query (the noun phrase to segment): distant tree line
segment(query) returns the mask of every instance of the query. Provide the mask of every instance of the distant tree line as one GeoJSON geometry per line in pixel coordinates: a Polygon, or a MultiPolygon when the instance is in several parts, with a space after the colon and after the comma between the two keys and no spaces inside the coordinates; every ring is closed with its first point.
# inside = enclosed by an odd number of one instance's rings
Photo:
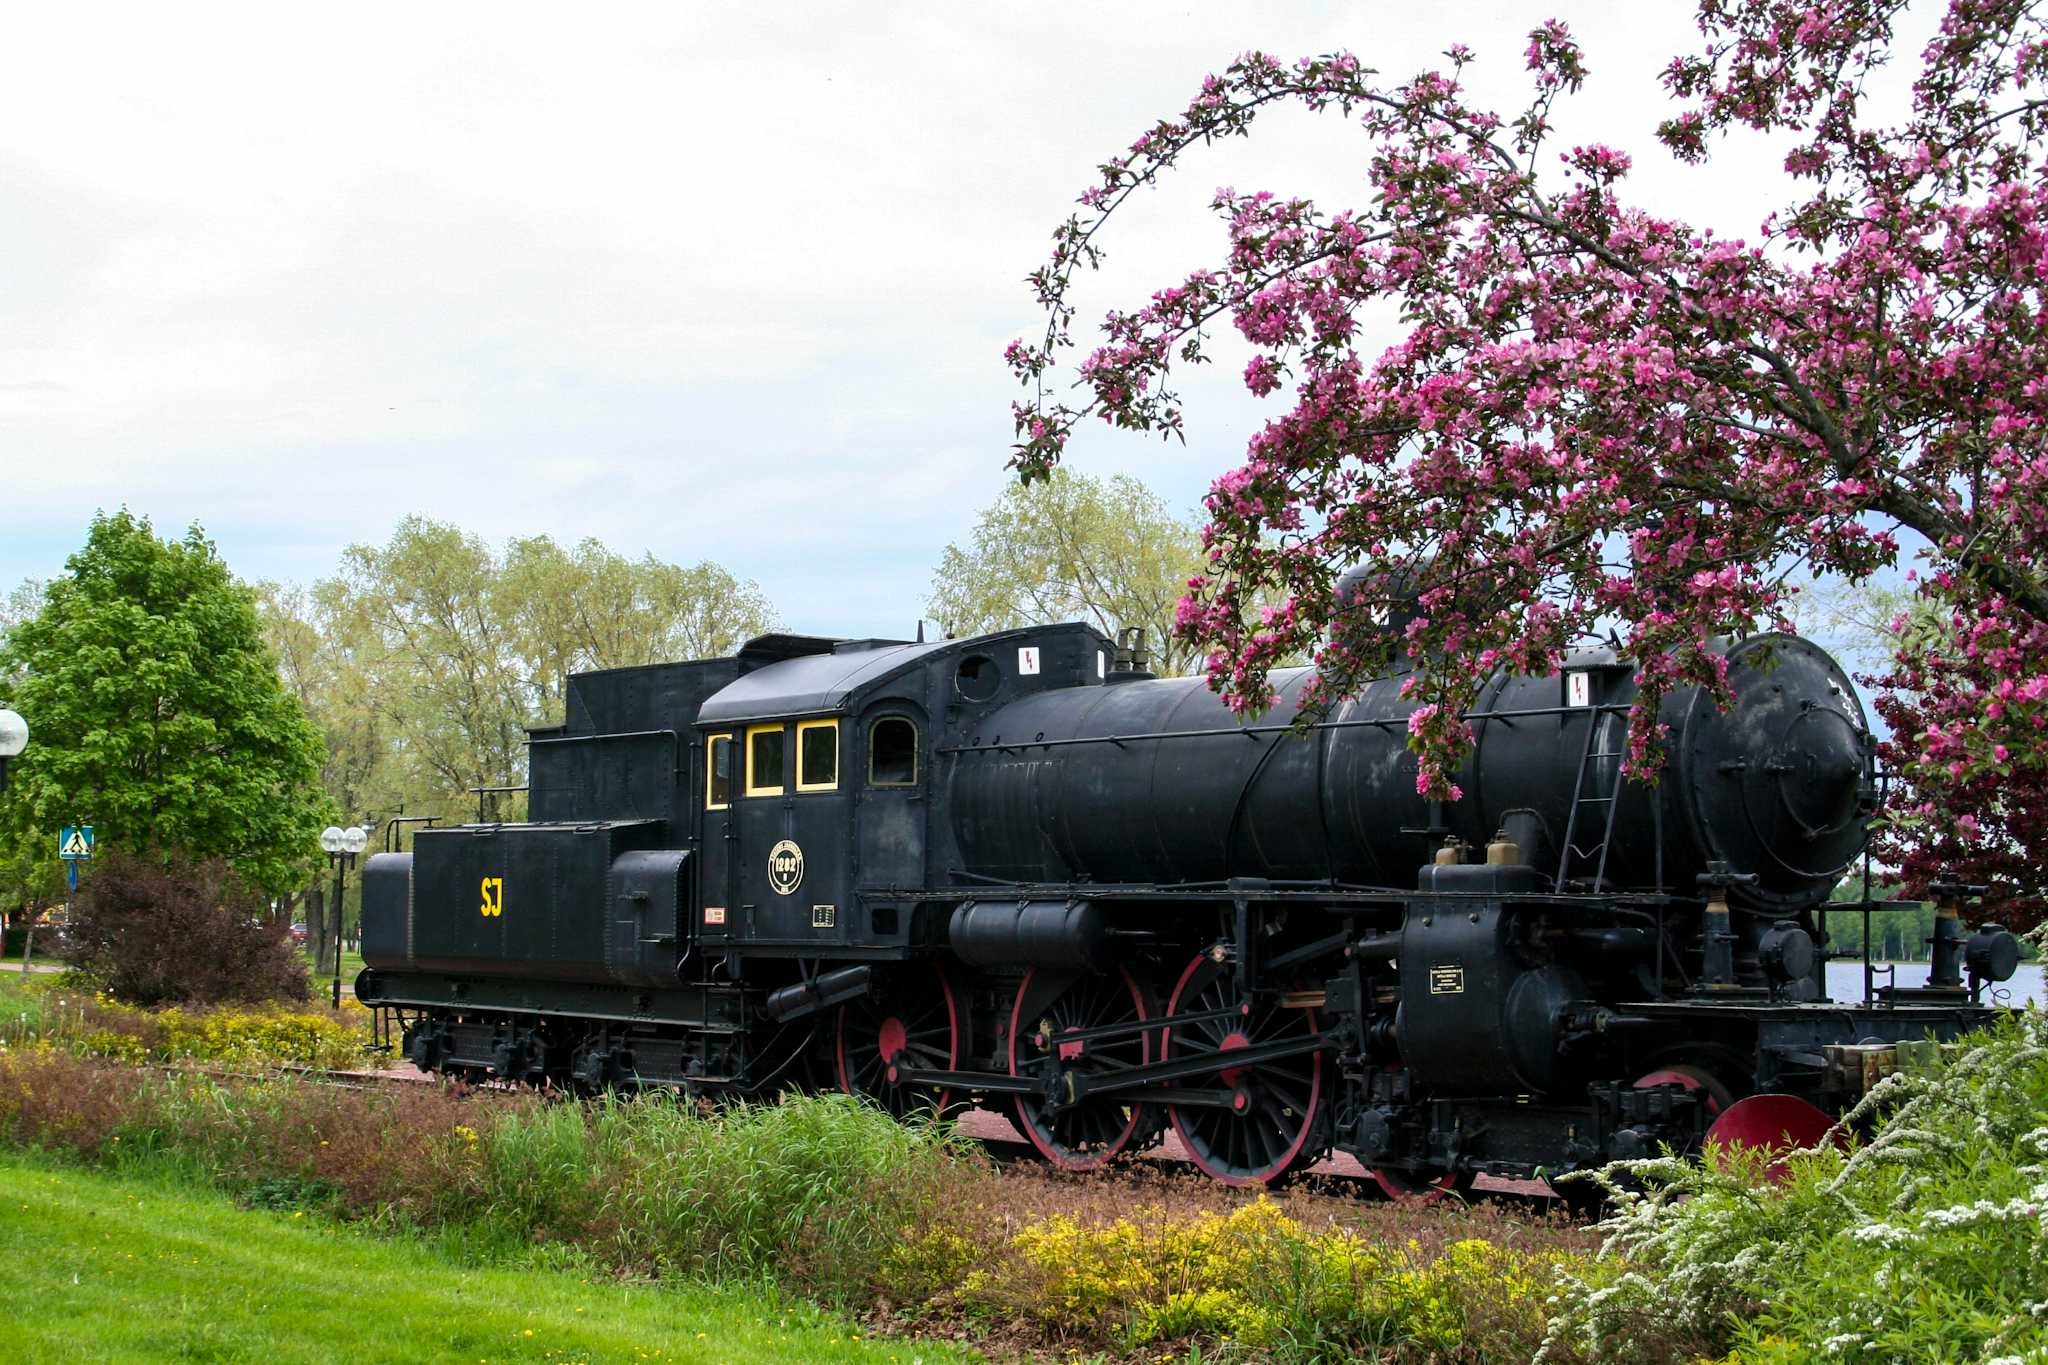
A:
{"type": "MultiPolygon", "coordinates": [[[[569,675],[581,671],[732,654],[747,638],[777,628],[777,613],[757,585],[708,560],[688,565],[625,555],[591,538],[569,546],[542,535],[493,546],[451,524],[407,516],[384,543],[348,546],[334,573],[311,584],[239,583],[198,527],[171,541],[126,510],[95,518],[85,544],[53,582],[28,581],[0,600],[0,701],[30,716],[33,739],[0,810],[0,911],[32,921],[65,895],[55,836],[61,825],[93,823],[109,850],[150,851],[219,885],[225,870],[269,903],[278,924],[304,919],[323,971],[341,946],[343,917],[327,906],[330,874],[316,837],[329,822],[475,819],[478,789],[520,787],[526,778],[526,728],[562,718],[569,675]]],[[[1069,475],[1002,494],[979,518],[968,544],[948,546],[933,580],[930,608],[953,634],[1082,618],[1108,633],[1138,625],[1154,647],[1153,668],[1179,674],[1195,664],[1171,645],[1174,608],[1202,553],[1192,517],[1175,515],[1137,480],[1069,475]]],[[[514,790],[483,801],[492,818],[520,819],[525,800],[514,790]]]]}
{"type": "MultiPolygon", "coordinates": [[[[0,702],[31,716],[33,740],[0,807],[0,910],[34,917],[63,898],[55,831],[64,824],[94,823],[104,845],[227,864],[242,884],[269,898],[279,923],[304,918],[324,970],[341,937],[316,836],[328,822],[475,819],[478,788],[518,788],[526,778],[526,728],[562,718],[568,676],[580,671],[731,654],[748,638],[777,627],[777,614],[759,587],[709,560],[688,566],[620,553],[591,538],[567,547],[544,535],[492,546],[452,525],[408,516],[383,544],[348,546],[335,573],[308,585],[238,583],[198,527],[176,541],[159,539],[147,519],[124,512],[96,517],[85,544],[55,581],[25,583],[0,601],[0,702]]],[[[1010,486],[983,511],[965,540],[945,547],[926,604],[947,633],[963,635],[1051,621],[1083,619],[1107,633],[1140,626],[1163,675],[1200,668],[1172,627],[1178,601],[1205,558],[1194,517],[1176,514],[1138,481],[1059,471],[1039,483],[1010,486]]],[[[1887,958],[1925,958],[1932,910],[1874,915],[1873,950],[1887,958]]],[[[1830,626],[1855,628],[1874,604],[1853,598],[1826,601],[1830,626]]],[[[1861,916],[1832,914],[1835,948],[1861,951],[1861,916]]],[[[514,791],[483,801],[493,818],[521,818],[524,798],[514,791]]]]}
{"type": "MultiPolygon", "coordinates": [[[[1873,960],[1922,963],[1930,959],[1936,909],[1933,901],[1911,901],[1900,882],[1873,876],[1868,894],[1873,901],[1905,901],[1905,908],[1872,911],[1868,934],[1873,960]]],[[[1831,950],[1861,956],[1865,941],[1864,919],[1860,911],[1836,910],[1823,906],[1831,950]]],[[[1835,888],[1830,904],[1863,900],[1864,883],[1860,874],[1847,877],[1835,888]]],[[[1996,913],[1965,905],[1961,915],[1966,934],[1980,920],[1996,913]]],[[[2023,950],[2029,960],[2036,955],[2034,944],[2024,943],[2023,950]]]]}
{"type": "MultiPolygon", "coordinates": [[[[1141,632],[1153,673],[1175,677],[1199,671],[1204,662],[1175,628],[1180,604],[1207,563],[1198,516],[1175,512],[1141,481],[1120,474],[1101,479],[1060,467],[1041,480],[1011,484],[979,516],[965,544],[948,544],[934,575],[926,607],[951,635],[970,635],[1050,622],[1085,621],[1112,638],[1133,627],[1141,632]]],[[[1271,594],[1255,598],[1249,610],[1255,615],[1278,599],[1271,594]]],[[[1293,666],[1309,661],[1303,653],[1287,652],[1278,661],[1293,666]]]]}
{"type": "MultiPolygon", "coordinates": [[[[148,520],[124,511],[95,518],[86,544],[52,583],[26,583],[0,603],[0,701],[29,716],[33,738],[0,802],[0,909],[35,917],[60,900],[65,882],[55,843],[61,825],[94,824],[103,847],[231,867],[241,882],[270,898],[279,921],[305,915],[325,966],[339,942],[317,835],[326,824],[405,816],[474,818],[473,787],[518,787],[525,779],[525,727],[560,719],[570,672],[723,654],[776,623],[761,589],[708,561],[689,566],[624,556],[591,539],[567,548],[545,536],[513,540],[500,551],[450,525],[407,517],[384,545],[349,546],[336,573],[308,587],[238,583],[198,527],[174,542],[158,538],[148,520]]],[[[516,792],[497,806],[504,819],[524,814],[516,792]]]]}

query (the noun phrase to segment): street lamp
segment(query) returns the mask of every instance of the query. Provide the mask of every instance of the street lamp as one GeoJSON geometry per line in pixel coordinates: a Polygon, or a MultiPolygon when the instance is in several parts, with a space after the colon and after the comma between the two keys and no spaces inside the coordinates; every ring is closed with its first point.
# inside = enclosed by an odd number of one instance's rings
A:
{"type": "Polygon", "coordinates": [[[29,731],[26,722],[19,714],[9,709],[0,708],[0,792],[6,789],[9,761],[23,753],[28,741],[29,731]]]}
{"type": "MultiPolygon", "coordinates": [[[[29,735],[27,724],[19,714],[10,709],[0,708],[0,793],[6,790],[10,760],[20,755],[26,747],[29,735]]],[[[29,922],[29,934],[24,946],[22,972],[26,975],[33,942],[33,918],[29,922]]],[[[75,876],[76,863],[71,863],[71,867],[75,876]]]]}
{"type": "Polygon", "coordinates": [[[368,830],[360,826],[330,826],[320,835],[320,845],[336,870],[332,923],[333,927],[333,1007],[338,1011],[341,991],[341,964],[343,911],[347,870],[357,856],[362,853],[368,843],[368,830]]]}

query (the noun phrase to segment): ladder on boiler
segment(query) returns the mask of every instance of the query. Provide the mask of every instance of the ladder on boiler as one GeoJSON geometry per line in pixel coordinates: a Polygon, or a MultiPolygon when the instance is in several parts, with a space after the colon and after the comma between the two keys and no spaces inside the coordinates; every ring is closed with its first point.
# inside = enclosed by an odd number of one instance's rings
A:
{"type": "Polygon", "coordinates": [[[1584,881],[1585,864],[1591,863],[1593,873],[1588,889],[1602,889],[1624,781],[1621,769],[1617,763],[1606,796],[1596,796],[1589,793],[1589,774],[1594,763],[1623,757],[1626,748],[1602,749],[1598,746],[1604,731],[1617,727],[1625,736],[1626,726],[1614,727],[1612,713],[1605,708],[1595,708],[1588,714],[1588,732],[1574,784],[1571,806],[1563,836],[1554,893],[1563,893],[1577,881],[1584,881]],[[1583,818],[1602,806],[1606,807],[1598,842],[1582,847],[1578,843],[1583,818]],[[1580,876],[1574,877],[1575,858],[1580,876]]]}

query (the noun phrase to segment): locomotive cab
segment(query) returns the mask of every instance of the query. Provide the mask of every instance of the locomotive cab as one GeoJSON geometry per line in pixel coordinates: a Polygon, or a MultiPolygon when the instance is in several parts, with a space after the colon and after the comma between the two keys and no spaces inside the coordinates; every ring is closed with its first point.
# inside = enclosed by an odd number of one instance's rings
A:
{"type": "Polygon", "coordinates": [[[913,894],[932,884],[933,856],[926,812],[935,757],[949,745],[946,734],[1051,681],[1064,685],[1104,676],[1107,642],[1086,627],[1057,627],[965,642],[830,641],[790,636],[763,637],[740,651],[741,676],[705,701],[696,720],[705,766],[700,933],[708,951],[738,948],[767,957],[896,956],[918,939],[913,894]]]}

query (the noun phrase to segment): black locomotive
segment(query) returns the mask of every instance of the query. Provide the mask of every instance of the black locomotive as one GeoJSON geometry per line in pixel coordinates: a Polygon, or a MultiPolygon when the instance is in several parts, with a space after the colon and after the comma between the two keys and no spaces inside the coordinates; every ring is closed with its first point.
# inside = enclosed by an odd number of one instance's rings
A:
{"type": "Polygon", "coordinates": [[[564,724],[531,733],[530,821],[433,828],[365,867],[361,998],[422,1069],[583,1089],[654,1086],[737,1096],[836,1085],[901,1113],[916,1105],[1002,1107],[1050,1161],[1084,1170],[1175,1132],[1199,1166],[1226,1182],[1271,1182],[1341,1149],[1396,1192],[1456,1187],[1480,1172],[1524,1178],[1700,1141],[1721,1110],[1765,1092],[1837,1112],[1867,1085],[1879,1050],[1983,1023],[1982,986],[2012,973],[2016,943],[1993,925],[1966,936],[1950,900],[1938,922],[1930,983],[1849,1004],[1826,999],[1818,908],[1861,849],[1878,798],[1872,742],[1852,687],[1834,660],[1804,640],[1764,635],[1727,648],[1737,705],[1725,714],[1694,690],[1666,699],[1669,762],[1655,787],[1626,782],[1620,769],[1633,669],[1608,651],[1577,654],[1555,676],[1492,676],[1470,718],[1477,737],[1455,804],[1420,799],[1398,676],[1311,720],[1295,715],[1307,673],[1281,675],[1278,707],[1242,725],[1198,679],[1152,679],[1136,652],[1071,623],[930,644],[767,635],[728,658],[590,673],[572,678],[564,724]]]}

